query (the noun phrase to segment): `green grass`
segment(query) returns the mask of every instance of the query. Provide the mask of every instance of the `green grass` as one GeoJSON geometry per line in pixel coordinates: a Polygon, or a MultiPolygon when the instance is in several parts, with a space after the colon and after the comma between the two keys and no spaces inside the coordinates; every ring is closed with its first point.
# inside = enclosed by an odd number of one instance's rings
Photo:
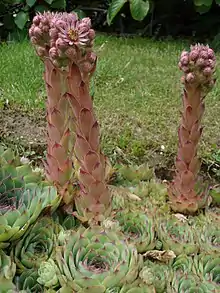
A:
{"type": "MultiPolygon", "coordinates": [[[[102,127],[102,138],[104,151],[113,158],[117,156],[127,160],[140,161],[147,160],[156,164],[164,162],[176,153],[177,127],[180,119],[179,112],[181,108],[181,86],[179,80],[181,75],[177,66],[179,56],[182,50],[189,47],[189,43],[169,41],[162,42],[136,38],[132,39],[122,39],[111,37],[97,36],[96,48],[99,58],[95,81],[95,104],[99,121],[102,127]],[[161,145],[166,146],[163,155],[160,154],[161,145]]],[[[44,107],[44,85],[42,77],[43,65],[28,42],[0,46],[0,88],[1,98],[34,108],[44,107]]],[[[220,90],[219,83],[207,98],[204,122],[205,127],[201,144],[201,154],[203,158],[209,158],[220,138],[220,90]]],[[[216,76],[220,75],[219,69],[216,76]]]]}

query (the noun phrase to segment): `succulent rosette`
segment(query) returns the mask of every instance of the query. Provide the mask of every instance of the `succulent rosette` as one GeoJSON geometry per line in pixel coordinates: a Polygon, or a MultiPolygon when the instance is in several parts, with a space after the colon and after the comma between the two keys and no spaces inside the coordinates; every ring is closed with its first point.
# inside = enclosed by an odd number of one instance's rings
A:
{"type": "Polygon", "coordinates": [[[149,165],[143,164],[139,166],[135,165],[127,166],[128,165],[123,165],[118,168],[119,178],[120,178],[121,176],[122,180],[128,181],[134,183],[138,183],[141,181],[148,181],[152,179],[155,175],[153,169],[148,166],[149,165]]]}
{"type": "Polygon", "coordinates": [[[62,227],[56,223],[49,217],[41,217],[36,223],[29,227],[29,228],[23,236],[14,246],[12,250],[12,255],[17,266],[17,271],[20,273],[27,269],[35,268],[35,269],[39,268],[41,263],[49,259],[53,252],[56,245],[56,241],[59,233],[62,229],[62,227]]]}
{"type": "Polygon", "coordinates": [[[14,262],[12,260],[10,256],[7,256],[3,250],[0,250],[0,292],[3,293],[7,293],[11,290],[13,290],[15,289],[15,285],[13,283],[13,279],[15,275],[16,270],[16,266],[14,262]]]}
{"type": "Polygon", "coordinates": [[[64,245],[57,248],[56,258],[56,262],[59,268],[59,279],[61,286],[70,288],[75,292],[96,292],[103,293],[107,290],[115,287],[122,288],[124,284],[132,283],[136,278],[142,265],[142,257],[138,254],[136,249],[133,245],[127,244],[122,235],[116,233],[110,230],[105,229],[99,226],[94,226],[90,228],[81,228],[76,232],[74,231],[67,237],[64,245]]]}
{"type": "Polygon", "coordinates": [[[46,186],[46,183],[41,183],[41,175],[34,173],[29,165],[23,165],[19,166],[16,159],[11,151],[8,150],[4,152],[0,152],[0,247],[7,247],[11,241],[18,239],[23,235],[29,226],[29,225],[33,223],[45,208],[50,208],[52,212],[57,208],[60,202],[60,199],[55,188],[51,186],[46,186]]]}
{"type": "Polygon", "coordinates": [[[37,278],[38,280],[38,274],[37,270],[33,269],[27,269],[29,270],[25,270],[17,279],[16,277],[16,287],[18,288],[19,292],[37,292],[41,293],[45,292],[43,287],[42,285],[38,283],[37,278]]]}
{"type": "Polygon", "coordinates": [[[155,228],[153,223],[153,219],[150,213],[137,210],[128,209],[124,210],[116,211],[114,219],[119,222],[119,227],[122,232],[127,239],[129,243],[133,243],[136,247],[138,252],[142,253],[152,249],[155,247],[155,228]]]}
{"type": "Polygon", "coordinates": [[[153,285],[155,288],[157,293],[162,293],[166,292],[167,284],[170,282],[171,278],[171,271],[169,266],[165,264],[148,260],[144,262],[144,267],[142,270],[139,275],[142,280],[146,283],[144,284],[151,286],[153,285]]]}
{"type": "Polygon", "coordinates": [[[167,293],[183,293],[181,292],[188,293],[192,293],[196,292],[203,293],[210,293],[210,292],[214,293],[218,293],[219,291],[219,287],[210,282],[201,280],[197,275],[190,274],[178,275],[180,274],[175,274],[174,276],[171,284],[167,291],[167,293]]]}
{"type": "Polygon", "coordinates": [[[175,272],[180,274],[189,273],[192,271],[193,264],[193,260],[192,257],[188,256],[185,254],[181,254],[175,258],[172,264],[172,270],[175,272]]]}
{"type": "Polygon", "coordinates": [[[52,258],[48,260],[41,263],[40,266],[38,270],[38,277],[37,279],[38,283],[42,284],[43,285],[47,288],[55,288],[59,286],[59,282],[57,274],[58,268],[55,263],[53,259],[52,258]]]}
{"type": "Polygon", "coordinates": [[[210,223],[208,222],[201,227],[198,227],[197,232],[199,241],[200,249],[202,252],[213,253],[220,253],[220,234],[219,223],[218,221],[214,221],[210,223]]]}
{"type": "Polygon", "coordinates": [[[177,255],[184,254],[189,255],[197,253],[199,249],[198,240],[195,232],[192,226],[190,226],[187,222],[183,222],[179,220],[173,216],[166,217],[161,216],[157,221],[157,231],[158,237],[162,244],[162,250],[171,250],[177,255]]]}
{"type": "Polygon", "coordinates": [[[220,283],[220,254],[215,253],[211,254],[201,253],[203,254],[196,255],[194,258],[194,269],[195,273],[203,279],[210,282],[214,283],[215,285],[219,285],[220,283]]]}

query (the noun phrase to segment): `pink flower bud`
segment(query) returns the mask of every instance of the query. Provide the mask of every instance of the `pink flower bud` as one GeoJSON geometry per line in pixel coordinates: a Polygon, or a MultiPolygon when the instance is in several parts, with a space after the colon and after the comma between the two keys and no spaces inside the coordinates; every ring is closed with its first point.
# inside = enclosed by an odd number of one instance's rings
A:
{"type": "Polygon", "coordinates": [[[36,15],[33,19],[33,23],[38,26],[41,20],[41,19],[40,15],[36,15]]]}
{"type": "Polygon", "coordinates": [[[43,34],[42,30],[38,27],[36,26],[33,30],[33,35],[37,38],[41,38],[43,34]]]}
{"type": "Polygon", "coordinates": [[[58,36],[58,32],[56,28],[51,28],[49,32],[49,36],[53,39],[56,39],[58,36]]]}
{"type": "Polygon", "coordinates": [[[206,50],[202,50],[200,53],[200,58],[207,59],[208,59],[208,52],[206,50]]]}
{"type": "Polygon", "coordinates": [[[185,84],[186,81],[185,76],[182,76],[181,79],[181,83],[184,84],[185,84]]]}
{"type": "Polygon", "coordinates": [[[205,60],[201,58],[200,58],[196,61],[196,65],[200,67],[204,67],[205,65],[205,60]]]}
{"type": "Polygon", "coordinates": [[[49,55],[52,59],[56,59],[58,56],[58,52],[56,48],[54,47],[52,47],[49,51],[49,55]]]}
{"type": "Polygon", "coordinates": [[[92,29],[90,29],[88,35],[89,39],[92,40],[95,38],[95,31],[92,29]]]}
{"type": "Polygon", "coordinates": [[[49,27],[48,25],[44,25],[42,29],[44,33],[48,33],[50,28],[49,27]]]}
{"type": "Polygon", "coordinates": [[[209,64],[208,64],[213,70],[215,68],[216,62],[211,59],[208,60],[209,64]]]}
{"type": "Polygon", "coordinates": [[[42,47],[38,47],[36,50],[38,55],[41,57],[45,56],[46,54],[46,49],[42,47]]]}
{"type": "Polygon", "coordinates": [[[39,44],[38,43],[38,39],[35,37],[31,37],[31,39],[30,39],[32,44],[35,45],[39,44]]]}
{"type": "Polygon", "coordinates": [[[191,51],[189,55],[189,59],[192,61],[196,61],[197,57],[198,59],[199,54],[197,50],[192,50],[194,51],[191,51]]]}
{"type": "Polygon", "coordinates": [[[82,66],[80,66],[83,72],[88,73],[92,71],[94,65],[89,62],[85,62],[80,65],[82,66]]]}
{"type": "Polygon", "coordinates": [[[93,52],[89,52],[88,56],[88,60],[92,63],[96,63],[95,62],[97,58],[96,54],[93,52]]]}
{"type": "Polygon", "coordinates": [[[75,48],[71,47],[72,48],[68,48],[65,52],[65,54],[70,60],[74,60],[77,56],[77,52],[75,48]]]}
{"type": "Polygon", "coordinates": [[[186,76],[186,80],[188,83],[192,83],[194,81],[195,77],[193,73],[188,73],[186,76]]]}
{"type": "Polygon", "coordinates": [[[91,19],[88,17],[82,19],[80,24],[82,24],[87,27],[91,27],[91,19]]]}
{"type": "Polygon", "coordinates": [[[209,47],[207,54],[208,52],[208,58],[211,59],[215,59],[214,51],[210,48],[209,47]]]}
{"type": "Polygon", "coordinates": [[[185,57],[182,57],[180,61],[183,66],[187,66],[189,64],[189,60],[188,56],[183,56],[185,57]]]}
{"type": "Polygon", "coordinates": [[[181,70],[185,73],[187,73],[191,70],[188,69],[190,68],[186,66],[181,66],[181,70]]]}
{"type": "Polygon", "coordinates": [[[179,58],[182,58],[189,55],[190,54],[186,51],[184,51],[181,53],[181,57],[179,58]]]}
{"type": "Polygon", "coordinates": [[[57,42],[55,43],[57,48],[61,50],[62,51],[66,49],[68,45],[66,44],[67,43],[62,40],[64,39],[59,38],[55,41],[57,42]]]}
{"type": "Polygon", "coordinates": [[[35,25],[32,25],[29,30],[29,35],[31,38],[34,34],[35,25]]]}
{"type": "Polygon", "coordinates": [[[207,68],[204,68],[203,72],[204,76],[208,76],[207,77],[212,75],[213,73],[212,69],[209,67],[205,67],[207,68]]]}

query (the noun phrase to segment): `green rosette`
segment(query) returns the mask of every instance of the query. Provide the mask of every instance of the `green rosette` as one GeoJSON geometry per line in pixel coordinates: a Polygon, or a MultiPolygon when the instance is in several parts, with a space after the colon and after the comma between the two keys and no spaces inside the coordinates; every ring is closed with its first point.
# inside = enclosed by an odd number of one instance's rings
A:
{"type": "Polygon", "coordinates": [[[111,230],[105,229],[99,226],[94,226],[86,229],[81,226],[77,232],[73,231],[66,238],[63,246],[57,247],[56,258],[56,262],[59,269],[59,275],[58,275],[61,286],[64,288],[71,288],[73,292],[105,293],[107,289],[110,289],[116,287],[122,288],[124,284],[132,283],[136,279],[143,262],[141,255],[138,255],[136,248],[132,245],[128,244],[122,235],[111,230]]]}

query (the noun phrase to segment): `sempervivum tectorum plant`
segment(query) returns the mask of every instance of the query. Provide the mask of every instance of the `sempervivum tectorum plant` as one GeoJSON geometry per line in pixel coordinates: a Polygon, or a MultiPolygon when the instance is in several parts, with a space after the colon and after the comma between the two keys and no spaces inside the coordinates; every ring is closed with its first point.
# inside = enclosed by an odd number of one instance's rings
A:
{"type": "Polygon", "coordinates": [[[25,270],[19,277],[16,277],[15,281],[16,287],[17,287],[19,291],[17,292],[36,292],[41,293],[45,292],[45,291],[42,285],[38,283],[37,278],[38,280],[38,273],[36,269],[27,269],[29,270],[25,270]]]}
{"type": "Polygon", "coordinates": [[[59,205],[60,199],[57,194],[56,189],[50,186],[38,186],[40,183],[41,177],[33,172],[29,165],[19,166],[13,164],[14,160],[13,154],[8,150],[0,155],[0,223],[1,221],[0,230],[0,247],[7,247],[11,241],[18,239],[23,235],[29,226],[29,225],[33,223],[44,209],[50,207],[52,211],[59,205]],[[8,160],[2,160],[11,153],[11,162],[8,160]]]}
{"type": "Polygon", "coordinates": [[[206,205],[208,196],[207,188],[203,188],[199,182],[197,176],[200,169],[200,162],[197,156],[198,143],[202,133],[201,121],[205,108],[204,103],[204,99],[206,95],[212,88],[214,84],[214,78],[213,76],[216,62],[213,50],[206,46],[197,44],[199,45],[192,46],[190,52],[184,51],[181,56],[179,66],[183,73],[182,81],[184,85],[182,118],[178,133],[179,140],[177,157],[175,162],[176,170],[176,175],[169,187],[169,197],[172,209],[182,213],[195,213],[198,209],[203,207],[206,205]]]}
{"type": "Polygon", "coordinates": [[[145,212],[137,210],[129,209],[117,211],[115,213],[114,219],[119,222],[119,228],[127,239],[129,243],[133,243],[136,247],[139,253],[142,253],[148,250],[152,250],[155,246],[155,228],[153,223],[153,219],[149,212],[145,212]]]}
{"type": "Polygon", "coordinates": [[[14,245],[12,249],[12,253],[11,253],[16,264],[18,273],[20,273],[25,270],[34,268],[36,269],[40,267],[41,262],[48,260],[52,254],[56,245],[57,237],[62,229],[62,227],[56,223],[49,217],[43,217],[38,220],[35,224],[29,227],[29,228],[20,240],[16,243],[14,245]]]}
{"type": "Polygon", "coordinates": [[[197,232],[199,241],[200,249],[202,252],[213,253],[220,253],[220,236],[219,221],[215,221],[211,222],[208,222],[201,227],[198,227],[197,232]]]}
{"type": "Polygon", "coordinates": [[[197,238],[194,229],[187,222],[183,222],[178,219],[174,216],[160,216],[157,221],[157,232],[159,240],[161,241],[163,250],[171,250],[177,255],[184,254],[189,255],[197,253],[199,249],[198,239],[197,238]]]}
{"type": "Polygon", "coordinates": [[[73,292],[94,292],[105,293],[107,289],[110,289],[115,287],[122,288],[124,284],[132,283],[137,277],[142,265],[142,257],[137,252],[136,248],[132,245],[127,244],[123,237],[113,231],[105,229],[99,226],[95,226],[92,228],[81,228],[76,232],[74,231],[66,238],[63,246],[57,247],[56,260],[57,265],[59,268],[58,278],[61,286],[71,288],[73,292]]]}
{"type": "Polygon", "coordinates": [[[208,281],[203,280],[201,279],[196,275],[190,273],[190,274],[185,273],[184,275],[176,273],[177,274],[174,274],[172,282],[167,291],[167,293],[191,293],[195,292],[204,293],[219,293],[219,287],[214,284],[208,281]]]}
{"type": "MultiPolygon", "coordinates": [[[[9,256],[7,256],[3,250],[0,250],[0,286],[1,293],[7,293],[11,290],[14,290],[15,289],[15,285],[13,283],[13,279],[15,275],[16,270],[16,266],[15,264],[9,256]]],[[[15,291],[11,291],[13,292],[15,291]]]]}
{"type": "Polygon", "coordinates": [[[193,261],[192,257],[185,255],[187,254],[182,254],[178,256],[177,256],[173,262],[172,265],[172,269],[175,273],[176,272],[180,274],[189,273],[192,271],[193,264],[193,261]]]}
{"type": "Polygon", "coordinates": [[[215,285],[219,285],[220,283],[220,254],[214,253],[210,254],[202,253],[203,254],[196,255],[194,258],[194,272],[199,276],[207,281],[213,282],[215,285]]]}
{"type": "Polygon", "coordinates": [[[140,273],[140,278],[144,281],[146,285],[152,286],[152,284],[155,288],[157,293],[162,293],[166,292],[167,285],[168,285],[171,279],[171,271],[169,266],[165,264],[148,260],[144,262],[144,267],[140,273]]]}
{"type": "Polygon", "coordinates": [[[48,150],[46,166],[47,177],[58,185],[61,195],[62,193],[67,204],[73,196],[72,149],[74,149],[74,156],[77,161],[75,168],[80,185],[80,191],[75,199],[76,206],[79,218],[84,221],[94,218],[99,221],[102,217],[110,208],[110,195],[105,182],[106,176],[106,160],[100,149],[100,137],[99,126],[93,110],[93,103],[89,91],[89,80],[96,67],[96,55],[92,51],[92,47],[95,34],[91,27],[91,22],[89,18],[79,20],[76,14],[72,13],[60,13],[55,14],[47,13],[37,15],[33,20],[33,24],[29,31],[31,40],[35,47],[38,55],[44,60],[46,69],[45,76],[48,94],[48,150]],[[69,115],[69,122],[66,122],[69,115]],[[75,138],[73,143],[73,135],[75,138]]]}

